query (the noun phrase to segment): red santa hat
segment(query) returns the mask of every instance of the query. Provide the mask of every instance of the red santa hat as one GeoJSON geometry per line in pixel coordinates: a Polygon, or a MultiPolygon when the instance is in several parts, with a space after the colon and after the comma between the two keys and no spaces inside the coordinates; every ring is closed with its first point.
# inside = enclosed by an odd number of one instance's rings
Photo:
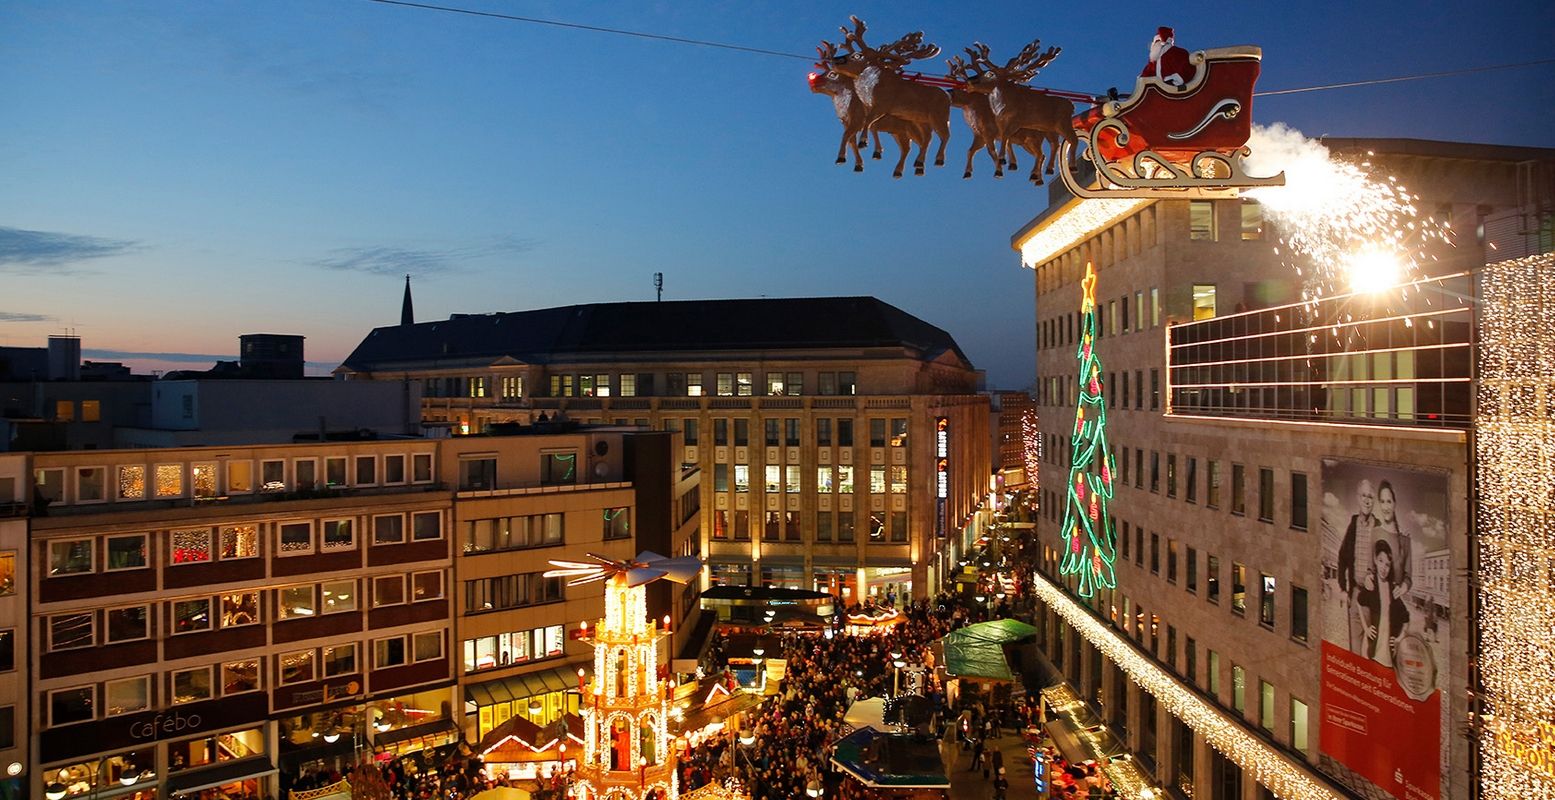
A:
{"type": "Polygon", "coordinates": [[[1156,38],[1163,41],[1174,39],[1174,30],[1170,27],[1162,26],[1157,29],[1156,38]]]}

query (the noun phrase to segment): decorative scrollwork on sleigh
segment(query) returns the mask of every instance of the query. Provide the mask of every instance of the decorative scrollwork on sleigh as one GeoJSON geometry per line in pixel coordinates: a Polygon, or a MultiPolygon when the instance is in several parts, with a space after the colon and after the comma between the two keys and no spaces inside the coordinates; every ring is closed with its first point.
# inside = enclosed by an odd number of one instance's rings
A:
{"type": "Polygon", "coordinates": [[[1104,102],[1075,118],[1085,156],[1095,166],[1095,185],[1078,175],[1068,154],[1058,160],[1066,186],[1078,197],[1182,198],[1193,197],[1233,197],[1243,188],[1284,184],[1284,174],[1265,177],[1247,175],[1241,161],[1250,152],[1246,145],[1251,133],[1251,101],[1260,66],[1261,51],[1255,47],[1233,47],[1196,52],[1190,59],[1197,68],[1192,80],[1181,88],[1152,77],[1141,77],[1129,98],[1104,102]]]}

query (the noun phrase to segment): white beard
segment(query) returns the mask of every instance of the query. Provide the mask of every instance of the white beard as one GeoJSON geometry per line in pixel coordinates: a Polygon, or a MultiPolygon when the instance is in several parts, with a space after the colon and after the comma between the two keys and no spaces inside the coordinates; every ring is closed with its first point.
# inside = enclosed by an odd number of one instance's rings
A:
{"type": "Polygon", "coordinates": [[[1151,62],[1158,62],[1163,53],[1174,45],[1174,39],[1169,39],[1163,40],[1159,38],[1153,38],[1149,50],[1151,62]]]}

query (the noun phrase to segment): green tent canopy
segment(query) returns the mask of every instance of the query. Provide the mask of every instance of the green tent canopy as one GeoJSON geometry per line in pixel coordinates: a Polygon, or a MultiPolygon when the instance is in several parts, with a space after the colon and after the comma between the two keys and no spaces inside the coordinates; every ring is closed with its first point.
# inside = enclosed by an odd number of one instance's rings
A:
{"type": "Polygon", "coordinates": [[[1007,681],[1014,681],[1004,650],[1004,646],[1036,635],[1034,626],[1012,619],[1001,619],[967,626],[952,632],[940,640],[946,671],[951,677],[1007,681]]]}

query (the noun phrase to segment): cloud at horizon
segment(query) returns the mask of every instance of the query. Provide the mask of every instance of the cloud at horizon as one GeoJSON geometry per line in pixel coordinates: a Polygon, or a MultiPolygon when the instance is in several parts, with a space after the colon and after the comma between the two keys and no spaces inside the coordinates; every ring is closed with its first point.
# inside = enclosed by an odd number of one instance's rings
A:
{"type": "Polygon", "coordinates": [[[374,246],[339,248],[331,250],[326,256],[309,261],[309,265],[333,271],[359,272],[373,275],[394,276],[408,274],[420,276],[462,271],[468,268],[462,263],[496,255],[509,255],[533,251],[539,244],[535,239],[507,237],[485,243],[441,248],[409,248],[389,246],[374,246]]]}
{"type": "Polygon", "coordinates": [[[18,312],[0,311],[0,323],[9,322],[15,322],[26,323],[55,321],[56,317],[49,315],[27,312],[18,312]]]}
{"type": "Polygon", "coordinates": [[[138,242],[71,233],[31,230],[4,226],[0,226],[0,273],[31,275],[57,274],[63,275],[80,273],[74,265],[78,262],[126,254],[142,249],[143,245],[138,242]]]}

